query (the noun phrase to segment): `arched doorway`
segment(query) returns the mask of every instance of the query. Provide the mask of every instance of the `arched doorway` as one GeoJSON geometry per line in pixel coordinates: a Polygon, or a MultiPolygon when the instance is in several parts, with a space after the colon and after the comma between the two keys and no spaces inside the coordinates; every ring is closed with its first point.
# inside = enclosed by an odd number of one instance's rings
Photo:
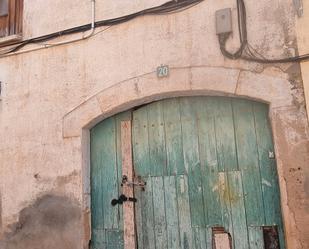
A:
{"type": "Polygon", "coordinates": [[[280,199],[275,158],[270,127],[268,120],[268,106],[257,102],[223,97],[183,97],[158,101],[109,118],[95,126],[91,131],[91,154],[92,242],[93,248],[124,248],[124,236],[123,207],[122,203],[111,205],[113,199],[119,199],[123,191],[122,155],[121,126],[122,121],[131,121],[133,165],[135,177],[147,185],[143,187],[132,185],[134,196],[138,201],[134,204],[136,245],[140,248],[201,248],[213,249],[221,243],[236,249],[277,248],[273,246],[280,242],[280,249],[285,248],[284,243],[280,204],[280,199]]]}

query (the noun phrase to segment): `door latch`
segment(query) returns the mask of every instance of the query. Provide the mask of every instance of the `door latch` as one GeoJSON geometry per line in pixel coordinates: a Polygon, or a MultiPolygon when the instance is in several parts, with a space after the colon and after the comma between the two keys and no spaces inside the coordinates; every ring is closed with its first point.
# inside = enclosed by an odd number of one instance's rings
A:
{"type": "Polygon", "coordinates": [[[122,194],[123,195],[120,195],[118,199],[114,199],[111,201],[111,205],[114,206],[118,205],[117,204],[121,205],[125,202],[128,201],[135,202],[133,203],[137,202],[137,199],[133,197],[128,197],[122,194]]]}
{"type": "Polygon", "coordinates": [[[142,187],[140,188],[144,191],[145,190],[146,182],[142,180],[140,176],[137,177],[133,180],[135,181],[129,181],[127,176],[125,175],[123,175],[122,179],[121,186],[126,185],[126,186],[135,187],[133,186],[142,187]]]}

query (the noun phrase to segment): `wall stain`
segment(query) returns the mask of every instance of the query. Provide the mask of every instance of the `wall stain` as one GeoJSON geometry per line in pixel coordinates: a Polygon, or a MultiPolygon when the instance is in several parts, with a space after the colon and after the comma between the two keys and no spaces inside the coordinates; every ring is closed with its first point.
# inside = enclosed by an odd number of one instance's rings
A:
{"type": "Polygon", "coordinates": [[[298,109],[303,108],[301,109],[305,108],[305,102],[303,84],[301,70],[300,64],[298,63],[294,63],[284,71],[287,73],[289,77],[289,82],[290,82],[292,86],[291,89],[293,97],[293,103],[298,109]]]}
{"type": "Polygon", "coordinates": [[[67,175],[61,176],[57,176],[56,179],[51,177],[45,177],[41,175],[39,174],[41,173],[36,173],[32,176],[37,180],[38,183],[43,184],[48,184],[52,183],[58,189],[63,187],[68,184],[72,183],[72,182],[75,178],[79,176],[79,171],[75,170],[73,171],[67,175]]]}
{"type": "Polygon", "coordinates": [[[65,196],[60,196],[51,194],[47,194],[37,199],[33,204],[32,204],[22,210],[19,214],[19,221],[9,226],[10,231],[4,234],[3,238],[0,242],[0,249],[53,249],[57,248],[66,249],[75,249],[79,247],[81,242],[81,209],[77,201],[72,200],[65,196]]]}
{"type": "Polygon", "coordinates": [[[79,173],[77,170],[72,171],[70,174],[69,174],[65,176],[58,176],[56,180],[57,184],[55,185],[62,186],[63,186],[67,184],[72,182],[72,178],[78,177],[79,173]]]}

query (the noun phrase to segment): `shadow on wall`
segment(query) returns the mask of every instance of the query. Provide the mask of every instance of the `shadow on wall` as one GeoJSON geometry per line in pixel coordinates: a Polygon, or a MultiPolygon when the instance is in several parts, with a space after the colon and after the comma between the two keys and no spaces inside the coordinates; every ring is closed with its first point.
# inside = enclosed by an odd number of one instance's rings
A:
{"type": "Polygon", "coordinates": [[[48,194],[41,197],[33,204],[23,209],[20,213],[18,222],[11,225],[11,232],[5,234],[3,239],[0,243],[0,249],[53,249],[57,248],[66,249],[76,249],[80,247],[81,239],[81,209],[79,205],[76,201],[73,201],[67,197],[48,194]]]}

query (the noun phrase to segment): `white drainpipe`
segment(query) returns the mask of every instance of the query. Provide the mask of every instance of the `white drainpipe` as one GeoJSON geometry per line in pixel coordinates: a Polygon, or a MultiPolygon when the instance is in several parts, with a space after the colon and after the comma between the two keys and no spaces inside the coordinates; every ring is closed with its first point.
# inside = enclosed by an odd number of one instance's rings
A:
{"type": "Polygon", "coordinates": [[[89,34],[83,37],[83,39],[89,38],[90,37],[94,34],[95,26],[95,0],[91,0],[92,4],[92,17],[91,26],[91,30],[89,34]]]}

